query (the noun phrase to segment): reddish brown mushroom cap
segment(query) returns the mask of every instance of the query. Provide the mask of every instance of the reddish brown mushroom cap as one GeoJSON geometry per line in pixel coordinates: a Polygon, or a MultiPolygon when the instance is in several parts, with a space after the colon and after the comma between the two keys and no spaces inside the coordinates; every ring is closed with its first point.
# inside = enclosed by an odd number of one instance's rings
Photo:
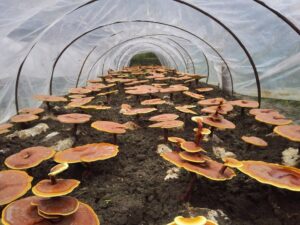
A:
{"type": "Polygon", "coordinates": [[[200,112],[212,114],[216,113],[217,110],[218,112],[218,113],[222,114],[226,114],[231,111],[233,110],[233,106],[232,105],[228,103],[224,103],[224,104],[212,106],[206,107],[200,110],[202,111],[200,112]]]}
{"type": "Polygon", "coordinates": [[[160,91],[162,93],[172,93],[179,92],[188,91],[189,89],[189,88],[183,85],[179,85],[181,84],[177,85],[172,85],[166,88],[161,88],[160,91]]]}
{"type": "Polygon", "coordinates": [[[186,141],[182,138],[176,137],[168,137],[168,141],[174,143],[181,143],[186,141]]]}
{"type": "Polygon", "coordinates": [[[164,121],[160,122],[150,125],[149,126],[149,127],[154,128],[170,129],[175,128],[179,128],[184,126],[184,122],[177,120],[167,120],[169,121],[164,121]]]}
{"type": "Polygon", "coordinates": [[[274,132],[279,135],[292,141],[296,142],[300,142],[300,125],[284,125],[282,126],[278,126],[274,128],[274,132]]]}
{"type": "Polygon", "coordinates": [[[33,178],[23,171],[11,170],[2,170],[4,171],[0,171],[0,205],[4,205],[9,203],[17,199],[25,194],[31,187],[31,183],[33,179],[33,178]]]}
{"type": "Polygon", "coordinates": [[[37,166],[45,160],[52,158],[54,156],[55,152],[54,150],[46,147],[40,146],[34,146],[36,147],[32,147],[24,149],[17,153],[10,156],[5,159],[4,164],[8,167],[12,169],[17,169],[21,170],[31,168],[37,166]]]}
{"type": "Polygon", "coordinates": [[[229,103],[235,106],[238,106],[244,108],[255,108],[259,107],[259,103],[257,101],[245,100],[236,100],[234,101],[230,101],[229,103]]]}
{"type": "Polygon", "coordinates": [[[187,218],[180,216],[176,216],[178,217],[175,217],[174,221],[174,225],[207,225],[207,219],[205,217],[201,216],[200,216],[195,217],[187,218]]]}
{"type": "Polygon", "coordinates": [[[43,214],[49,216],[66,216],[70,215],[74,213],[78,210],[79,206],[79,201],[75,198],[68,196],[60,196],[62,197],[48,198],[37,198],[32,200],[31,205],[36,206],[37,206],[37,210],[41,212],[43,214]]]}
{"type": "Polygon", "coordinates": [[[176,120],[179,116],[175,114],[159,114],[161,115],[154,116],[149,118],[149,121],[153,121],[158,122],[167,121],[176,120]]]}
{"type": "Polygon", "coordinates": [[[33,98],[39,101],[48,102],[64,102],[69,101],[65,98],[60,96],[46,95],[37,95],[33,96],[33,98]]]}
{"type": "Polygon", "coordinates": [[[249,114],[253,115],[257,116],[255,115],[262,114],[267,114],[280,115],[278,111],[273,109],[263,109],[259,108],[261,109],[251,109],[249,112],[249,114]]]}
{"type": "Polygon", "coordinates": [[[286,118],[282,115],[278,114],[278,115],[271,114],[270,113],[266,114],[259,114],[255,116],[255,119],[260,122],[272,125],[280,126],[281,125],[287,125],[293,122],[292,120],[286,118]]]}
{"type": "Polygon", "coordinates": [[[0,124],[0,134],[2,134],[10,132],[10,130],[9,130],[12,126],[13,128],[13,124],[7,123],[3,123],[5,124],[0,124]]]}
{"type": "Polygon", "coordinates": [[[166,103],[166,101],[159,98],[154,98],[156,99],[145,100],[141,102],[141,105],[160,105],[166,103]]]}
{"type": "Polygon", "coordinates": [[[300,169],[292,167],[284,166],[277,164],[270,163],[259,161],[242,161],[243,166],[237,168],[242,172],[262,183],[263,183],[286,189],[293,191],[300,191],[300,169]]]}
{"type": "Polygon", "coordinates": [[[79,98],[71,99],[71,101],[72,102],[68,103],[67,107],[79,107],[86,104],[90,102],[95,98],[93,97],[85,97],[83,98],[79,98]]]}
{"type": "Polygon", "coordinates": [[[100,131],[101,131],[114,134],[122,134],[126,132],[126,128],[123,124],[115,123],[117,122],[105,121],[96,121],[91,124],[91,128],[92,127],[100,131]]]}
{"type": "Polygon", "coordinates": [[[184,160],[180,157],[178,152],[171,151],[173,152],[166,152],[161,154],[162,157],[166,160],[174,164],[178,167],[186,169],[186,170],[203,176],[212,180],[222,181],[231,179],[236,175],[233,170],[228,168],[223,172],[225,173],[220,173],[223,167],[223,164],[217,162],[210,159],[205,162],[205,165],[197,163],[192,163],[184,160]]]}
{"type": "Polygon", "coordinates": [[[183,94],[190,97],[198,100],[206,98],[203,96],[203,95],[195,93],[189,91],[185,91],[184,93],[183,91],[183,94]]]}
{"type": "Polygon", "coordinates": [[[54,197],[63,196],[68,194],[72,192],[80,183],[80,181],[73,179],[57,179],[55,184],[52,184],[51,180],[43,180],[39,182],[32,188],[32,193],[33,191],[34,195],[41,197],[54,197]]]}
{"type": "Polygon", "coordinates": [[[60,225],[81,225],[85,224],[92,225],[101,225],[95,213],[91,207],[81,202],[80,201],[79,206],[76,212],[68,216],[64,216],[57,220],[53,220],[50,222],[49,220],[42,217],[38,214],[38,211],[36,206],[31,205],[31,201],[35,201],[40,198],[32,196],[14,202],[5,207],[2,213],[2,221],[3,225],[25,225],[25,220],[27,225],[60,225]]]}
{"type": "Polygon", "coordinates": [[[73,99],[82,98],[86,97],[86,95],[80,94],[76,94],[72,95],[69,95],[68,97],[73,99]]]}
{"type": "Polygon", "coordinates": [[[88,109],[103,110],[107,110],[112,108],[110,106],[98,105],[86,105],[84,106],[80,106],[80,108],[84,109],[88,109]]]}
{"type": "Polygon", "coordinates": [[[249,144],[256,145],[254,146],[264,147],[268,146],[268,143],[262,139],[254,136],[242,136],[241,139],[245,142],[249,144]]]}
{"type": "Polygon", "coordinates": [[[36,115],[30,114],[18,114],[20,115],[16,115],[12,117],[11,117],[10,121],[16,123],[23,123],[33,121],[38,119],[40,118],[36,115]]]}
{"type": "Polygon", "coordinates": [[[180,152],[179,155],[180,157],[186,161],[197,163],[202,163],[206,162],[209,158],[199,153],[192,153],[185,151],[184,152],[180,152]]]}
{"type": "Polygon", "coordinates": [[[215,118],[212,116],[206,116],[208,117],[203,117],[203,123],[207,124],[207,125],[221,129],[234,129],[235,127],[235,126],[231,121],[227,120],[220,116],[217,117],[219,118],[215,118]]]}
{"type": "Polygon", "coordinates": [[[175,109],[183,113],[197,115],[197,113],[196,112],[192,110],[187,107],[183,106],[179,106],[175,107],[175,109]]]}
{"type": "Polygon", "coordinates": [[[214,89],[209,87],[207,88],[200,88],[196,89],[196,91],[202,93],[203,92],[207,92],[215,90],[214,89]]]}
{"type": "Polygon", "coordinates": [[[85,94],[93,92],[92,91],[88,89],[80,87],[76,88],[73,88],[69,89],[69,93],[74,94],[85,94]]]}
{"type": "Polygon", "coordinates": [[[87,114],[73,113],[69,114],[66,114],[57,116],[57,120],[62,123],[75,124],[79,124],[88,122],[90,120],[91,116],[87,114]]]}
{"type": "Polygon", "coordinates": [[[138,95],[153,94],[159,92],[159,89],[158,88],[151,85],[139,85],[141,86],[137,86],[130,88],[130,90],[125,91],[125,93],[134,95],[138,95]]]}
{"type": "Polygon", "coordinates": [[[206,152],[203,148],[195,144],[194,142],[190,141],[184,141],[186,142],[182,142],[180,145],[181,148],[186,151],[191,153],[202,152],[206,152]]]}
{"type": "Polygon", "coordinates": [[[55,161],[59,163],[70,163],[87,162],[91,162],[101,160],[105,160],[114,157],[118,154],[119,150],[117,145],[115,145],[108,143],[96,143],[94,144],[89,144],[72,148],[59,152],[55,155],[54,160],[55,161]]]}
{"type": "Polygon", "coordinates": [[[217,98],[206,99],[204,100],[198,101],[198,104],[204,106],[208,106],[219,105],[221,103],[226,103],[226,100],[223,98],[219,98],[219,97],[217,98]]]}
{"type": "Polygon", "coordinates": [[[19,113],[27,113],[35,115],[39,114],[44,112],[44,109],[40,108],[24,108],[20,110],[19,113]]]}

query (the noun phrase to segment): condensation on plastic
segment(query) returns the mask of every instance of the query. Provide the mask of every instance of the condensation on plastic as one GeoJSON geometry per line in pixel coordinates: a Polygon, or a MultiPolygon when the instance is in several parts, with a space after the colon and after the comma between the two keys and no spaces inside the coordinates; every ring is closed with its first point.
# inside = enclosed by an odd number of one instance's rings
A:
{"type": "MultiPolygon", "coordinates": [[[[85,83],[89,70],[98,57],[103,54],[115,45],[120,44],[120,50],[114,49],[101,59],[96,65],[90,77],[97,76],[102,69],[102,64],[105,60],[104,70],[125,66],[134,54],[151,50],[158,55],[160,61],[166,65],[175,66],[171,58],[161,48],[171,54],[179,68],[185,71],[185,62],[191,69],[191,63],[186,54],[172,43],[166,43],[166,38],[161,37],[156,40],[146,37],[131,41],[124,45],[120,43],[130,39],[144,35],[177,35],[173,39],[180,43],[192,57],[197,73],[206,73],[207,69],[203,54],[204,53],[209,61],[210,71],[209,83],[218,84],[225,89],[229,89],[228,74],[220,57],[206,44],[190,33],[202,38],[215,48],[226,61],[231,71],[234,91],[241,94],[256,96],[257,92],[253,70],[245,54],[233,37],[223,28],[214,21],[190,7],[171,0],[99,0],[80,8],[84,4],[89,0],[13,0],[9,1],[0,1],[0,46],[1,50],[0,65],[1,72],[0,79],[0,122],[5,121],[12,115],[16,113],[14,95],[17,75],[20,64],[32,46],[36,44],[29,55],[23,67],[17,92],[20,108],[40,105],[30,97],[35,94],[48,94],[50,78],[54,61],[63,48],[74,39],[85,32],[100,26],[105,26],[82,37],[66,50],[58,62],[53,76],[53,94],[65,94],[68,88],[75,86],[79,71],[86,55],[96,46],[84,67],[80,81],[81,86],[85,83]],[[141,20],[163,23],[159,24],[136,21],[141,20]],[[180,29],[164,25],[179,26],[180,29]],[[120,65],[115,64],[120,58],[120,65]],[[127,50],[123,53],[128,46],[132,50],[127,50]],[[189,40],[185,42],[182,38],[189,40]]],[[[299,100],[300,90],[300,36],[284,22],[270,11],[253,1],[235,0],[228,1],[220,0],[209,1],[205,0],[188,0],[185,1],[206,11],[221,21],[237,35],[250,53],[257,67],[261,84],[263,97],[299,100]]],[[[299,27],[300,25],[299,0],[264,0],[264,2],[284,15],[299,27]]]]}

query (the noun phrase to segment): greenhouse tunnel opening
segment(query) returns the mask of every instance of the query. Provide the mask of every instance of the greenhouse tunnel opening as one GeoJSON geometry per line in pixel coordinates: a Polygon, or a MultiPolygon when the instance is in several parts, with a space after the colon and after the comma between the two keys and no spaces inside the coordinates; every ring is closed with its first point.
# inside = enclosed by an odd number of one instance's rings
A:
{"type": "Polygon", "coordinates": [[[162,65],[160,61],[156,55],[155,53],[151,52],[146,52],[144,53],[139,53],[133,56],[130,60],[129,66],[160,66],[162,65]]]}

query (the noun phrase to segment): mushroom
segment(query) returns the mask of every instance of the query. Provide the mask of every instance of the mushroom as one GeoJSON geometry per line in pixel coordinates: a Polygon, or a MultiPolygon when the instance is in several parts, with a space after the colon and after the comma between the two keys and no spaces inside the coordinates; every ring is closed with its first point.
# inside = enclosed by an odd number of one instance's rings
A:
{"type": "Polygon", "coordinates": [[[278,111],[273,109],[264,109],[258,108],[260,109],[255,108],[253,110],[252,108],[249,112],[249,114],[253,115],[257,116],[255,115],[262,114],[267,114],[280,115],[278,111]]]}
{"type": "MultiPolygon", "coordinates": [[[[207,224],[208,220],[203,216],[199,216],[187,218],[180,216],[176,216],[178,217],[175,217],[173,224],[176,225],[209,225],[207,224]]],[[[172,225],[172,223],[170,224],[172,225]]]]}
{"type": "Polygon", "coordinates": [[[183,122],[179,120],[169,120],[160,122],[150,125],[149,126],[149,127],[154,128],[159,128],[163,129],[164,133],[164,141],[167,142],[168,140],[168,130],[171,129],[176,128],[180,128],[184,126],[184,122],[183,122]]]}
{"type": "Polygon", "coordinates": [[[128,94],[135,95],[137,96],[137,100],[139,100],[139,96],[145,95],[148,94],[152,94],[157,93],[159,92],[159,88],[155,87],[151,85],[139,85],[141,86],[136,86],[126,90],[125,93],[128,94]]]}
{"type": "MultiPolygon", "coordinates": [[[[275,127],[273,131],[277,134],[291,141],[300,143],[300,125],[282,125],[284,126],[279,126],[275,127]]],[[[298,148],[300,149],[300,144],[298,148]]]]}
{"type": "Polygon", "coordinates": [[[213,91],[214,89],[210,87],[205,87],[207,88],[199,88],[195,90],[200,93],[213,91]]]}
{"type": "Polygon", "coordinates": [[[82,98],[86,97],[86,95],[80,94],[75,94],[73,95],[68,95],[68,97],[72,99],[75,98],[75,99],[78,98],[82,98]]]}
{"type": "Polygon", "coordinates": [[[122,114],[127,116],[131,116],[135,115],[137,118],[138,119],[141,114],[147,114],[157,110],[156,108],[132,108],[130,105],[126,104],[122,104],[121,107],[120,113],[122,113],[122,114]]]}
{"type": "Polygon", "coordinates": [[[5,124],[0,124],[0,134],[4,134],[10,132],[10,130],[9,130],[12,126],[13,128],[13,124],[9,123],[3,123],[5,124]]]}
{"type": "Polygon", "coordinates": [[[189,198],[193,185],[195,182],[197,177],[196,174],[200,175],[212,180],[219,181],[223,181],[232,179],[236,175],[232,169],[227,169],[222,173],[221,173],[223,166],[223,164],[215,161],[206,156],[203,158],[205,162],[197,155],[192,155],[192,156],[185,154],[180,153],[176,151],[169,152],[165,152],[160,154],[164,159],[170,162],[180,168],[183,168],[188,171],[192,173],[192,176],[186,193],[183,199],[186,200],[189,198]],[[196,162],[194,161],[199,161],[202,163],[196,162]],[[189,161],[185,160],[189,158],[189,161]],[[180,157],[183,156],[184,158],[180,157]]]}
{"type": "Polygon", "coordinates": [[[204,123],[212,127],[211,131],[211,135],[213,135],[214,128],[222,129],[235,129],[235,123],[234,125],[231,121],[227,120],[222,116],[218,114],[218,111],[215,111],[217,112],[209,116],[203,117],[203,123],[204,123]]]}
{"type": "Polygon", "coordinates": [[[7,167],[12,169],[23,170],[35,167],[37,166],[44,161],[49,159],[53,157],[55,153],[53,149],[41,146],[36,146],[34,147],[26,148],[17,153],[14,154],[10,156],[5,159],[4,163],[7,167]]]}
{"type": "Polygon", "coordinates": [[[13,170],[2,170],[4,171],[0,171],[0,206],[5,205],[19,198],[25,194],[27,193],[27,191],[31,189],[31,183],[33,179],[33,178],[23,171],[13,170]]]}
{"type": "Polygon", "coordinates": [[[91,116],[87,114],[76,113],[73,113],[69,114],[65,114],[57,116],[57,120],[62,123],[70,124],[74,124],[73,133],[74,137],[77,138],[76,134],[77,130],[78,124],[82,124],[87,122],[90,121],[91,117],[91,116]]]}
{"type": "Polygon", "coordinates": [[[99,131],[101,131],[113,134],[113,143],[116,144],[117,142],[117,134],[122,134],[126,133],[126,126],[122,124],[110,121],[96,121],[92,123],[91,126],[92,127],[99,131]]]}
{"type": "Polygon", "coordinates": [[[241,107],[241,115],[244,115],[244,112],[245,108],[257,108],[259,107],[259,103],[257,101],[245,100],[236,100],[234,101],[230,101],[229,103],[235,106],[237,106],[241,107]]]}
{"type": "Polygon", "coordinates": [[[218,97],[216,98],[207,99],[199,101],[198,100],[198,104],[202,106],[207,106],[220,105],[220,103],[226,103],[227,101],[223,98],[218,97]]]}
{"type": "Polygon", "coordinates": [[[49,110],[51,109],[50,104],[52,102],[64,102],[69,101],[65,98],[60,96],[46,95],[34,95],[33,98],[39,101],[41,101],[45,103],[47,107],[48,111],[49,110]]]}
{"type": "MultiPolygon", "coordinates": [[[[42,214],[41,211],[38,211],[38,207],[31,204],[43,200],[35,196],[31,196],[16,201],[12,203],[5,207],[2,213],[2,217],[1,222],[5,225],[24,225],[25,220],[27,225],[45,224],[62,225],[68,224],[77,225],[87,224],[90,225],[101,225],[95,213],[91,207],[81,202],[79,202],[78,208],[75,212],[70,215],[66,216],[61,216],[57,219],[46,219],[45,217],[39,216],[42,214]]],[[[56,207],[62,210],[66,210],[61,206],[56,207]]],[[[51,215],[50,218],[54,218],[51,215]]]]}
{"type": "Polygon", "coordinates": [[[92,92],[91,90],[81,87],[76,87],[78,88],[73,88],[69,89],[68,93],[69,92],[71,94],[87,94],[92,92]]]}
{"type": "Polygon", "coordinates": [[[152,107],[152,105],[156,107],[156,109],[158,105],[161,105],[166,103],[166,101],[159,98],[153,98],[155,99],[145,100],[141,102],[141,105],[145,105],[149,106],[151,105],[152,107]]]}
{"type": "Polygon", "coordinates": [[[192,98],[192,99],[201,100],[199,99],[204,99],[205,97],[203,95],[195,93],[189,91],[185,91],[184,93],[183,91],[183,94],[192,98]]]}
{"type": "Polygon", "coordinates": [[[256,120],[266,124],[278,126],[283,125],[287,125],[293,122],[292,120],[286,118],[282,115],[280,114],[266,113],[264,114],[257,114],[255,117],[256,120]]]}
{"type": "Polygon", "coordinates": [[[193,108],[197,106],[183,105],[185,106],[179,106],[175,107],[175,109],[183,113],[184,113],[184,120],[186,124],[187,122],[188,114],[197,115],[197,113],[189,108],[193,108]]]}
{"type": "Polygon", "coordinates": [[[268,146],[268,143],[262,139],[258,137],[252,136],[242,136],[241,139],[248,144],[247,150],[249,150],[251,146],[252,145],[260,147],[264,147],[268,146]]]}
{"type": "Polygon", "coordinates": [[[178,137],[168,137],[168,141],[172,143],[174,143],[177,148],[174,150],[180,151],[180,144],[183,142],[185,142],[185,139],[178,137]]]}
{"type": "Polygon", "coordinates": [[[59,196],[61,197],[49,198],[36,198],[32,200],[31,205],[36,206],[39,214],[41,213],[42,214],[48,216],[59,216],[68,216],[75,213],[78,210],[79,206],[79,202],[76,198],[68,196],[59,196]]]}
{"type": "Polygon", "coordinates": [[[66,163],[62,163],[64,164],[59,164],[53,167],[48,175],[50,179],[43,180],[37,183],[32,189],[32,191],[36,196],[41,197],[48,198],[62,196],[66,195],[72,192],[80,183],[80,181],[73,179],[57,179],[56,176],[68,168],[68,164],[66,163]]]}
{"type": "Polygon", "coordinates": [[[217,112],[220,114],[226,114],[231,111],[233,110],[233,106],[227,102],[227,103],[222,102],[224,101],[220,101],[219,105],[209,106],[202,109],[201,108],[201,112],[206,113],[213,114],[217,112]]]}
{"type": "Polygon", "coordinates": [[[166,121],[176,120],[179,116],[175,114],[171,114],[165,113],[167,114],[162,114],[154,116],[149,118],[149,121],[155,122],[159,122],[166,121]]]}
{"type": "Polygon", "coordinates": [[[98,105],[86,105],[84,106],[80,106],[81,109],[88,109],[103,110],[107,110],[112,108],[110,106],[98,105]]]}
{"type": "Polygon", "coordinates": [[[22,128],[26,128],[28,124],[28,122],[35,121],[33,120],[37,120],[40,118],[36,115],[30,114],[18,114],[20,115],[16,115],[12,117],[11,118],[10,120],[11,122],[20,124],[22,128]]]}
{"type": "Polygon", "coordinates": [[[170,100],[173,101],[173,97],[174,93],[182,92],[190,90],[189,89],[189,88],[183,85],[179,84],[177,85],[172,85],[166,88],[162,88],[160,89],[160,93],[169,93],[170,95],[170,100]]]}
{"type": "Polygon", "coordinates": [[[236,160],[227,165],[230,167],[236,168],[243,173],[249,176],[262,183],[271,185],[280,188],[287,189],[293,191],[300,191],[300,169],[293,167],[285,166],[277,164],[260,161],[253,161],[249,160],[245,161],[240,161],[236,160]]]}
{"type": "Polygon", "coordinates": [[[26,113],[35,115],[40,114],[44,112],[44,109],[40,108],[24,108],[20,110],[19,109],[19,113],[23,114],[27,114],[26,113]]]}
{"type": "Polygon", "coordinates": [[[71,99],[71,101],[68,105],[67,103],[67,107],[79,107],[86,104],[90,102],[95,98],[93,97],[82,97],[84,98],[79,98],[71,99]]]}
{"type": "Polygon", "coordinates": [[[113,90],[111,91],[110,91],[102,93],[97,94],[97,96],[106,96],[106,103],[109,104],[110,104],[111,95],[119,93],[118,92],[118,90],[113,90]]]}
{"type": "Polygon", "coordinates": [[[68,149],[59,152],[55,155],[54,160],[55,162],[60,163],[72,163],[87,162],[87,163],[101,160],[105,160],[114,157],[118,154],[119,150],[117,145],[115,145],[108,143],[95,143],[93,144],[89,144],[68,149]]]}

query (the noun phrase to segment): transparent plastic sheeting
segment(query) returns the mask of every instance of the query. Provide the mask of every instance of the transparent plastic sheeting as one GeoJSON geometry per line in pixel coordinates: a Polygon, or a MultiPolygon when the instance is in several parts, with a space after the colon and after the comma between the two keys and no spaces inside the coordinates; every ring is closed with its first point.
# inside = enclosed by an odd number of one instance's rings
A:
{"type": "MultiPolygon", "coordinates": [[[[84,84],[86,80],[90,69],[100,55],[103,54],[115,45],[135,37],[146,35],[174,35],[178,37],[168,37],[179,42],[192,57],[196,73],[207,72],[203,52],[209,61],[210,71],[209,83],[219,84],[226,89],[233,88],[234,92],[247,95],[257,96],[257,86],[253,70],[248,58],[243,50],[231,34],[215,21],[191,7],[192,5],[201,9],[215,17],[229,28],[240,40],[248,50],[257,68],[263,97],[267,97],[298,100],[300,95],[300,37],[290,26],[269,10],[254,1],[236,0],[227,1],[223,0],[189,0],[185,1],[163,0],[98,0],[93,1],[85,0],[12,0],[10,1],[0,1],[0,47],[2,51],[0,59],[0,121],[3,122],[16,113],[15,93],[17,76],[20,65],[32,47],[32,49],[21,70],[17,92],[19,108],[37,106],[41,102],[36,102],[30,97],[35,94],[48,94],[52,70],[54,61],[66,45],[79,36],[86,33],[83,37],[74,42],[62,55],[56,66],[53,77],[53,94],[60,94],[67,93],[67,89],[76,85],[76,81],[82,64],[88,53],[97,46],[88,59],[83,69],[80,84],[84,84]],[[224,67],[224,63],[220,56],[225,60],[230,70],[232,82],[229,82],[229,71],[224,67]]],[[[101,59],[95,66],[90,76],[100,75],[105,59],[104,72],[111,67],[116,68],[128,64],[133,54],[150,50],[154,52],[164,64],[174,66],[173,57],[180,70],[185,70],[186,63],[191,67],[187,54],[170,42],[166,44],[166,38],[161,37],[156,41],[141,36],[140,40],[130,41],[126,44],[120,44],[120,49],[133,45],[120,56],[122,50],[114,49],[101,59]],[[116,59],[120,59],[120,65],[116,65],[116,59]]],[[[299,0],[264,0],[264,2],[285,16],[300,28],[300,13],[299,0]]]]}

